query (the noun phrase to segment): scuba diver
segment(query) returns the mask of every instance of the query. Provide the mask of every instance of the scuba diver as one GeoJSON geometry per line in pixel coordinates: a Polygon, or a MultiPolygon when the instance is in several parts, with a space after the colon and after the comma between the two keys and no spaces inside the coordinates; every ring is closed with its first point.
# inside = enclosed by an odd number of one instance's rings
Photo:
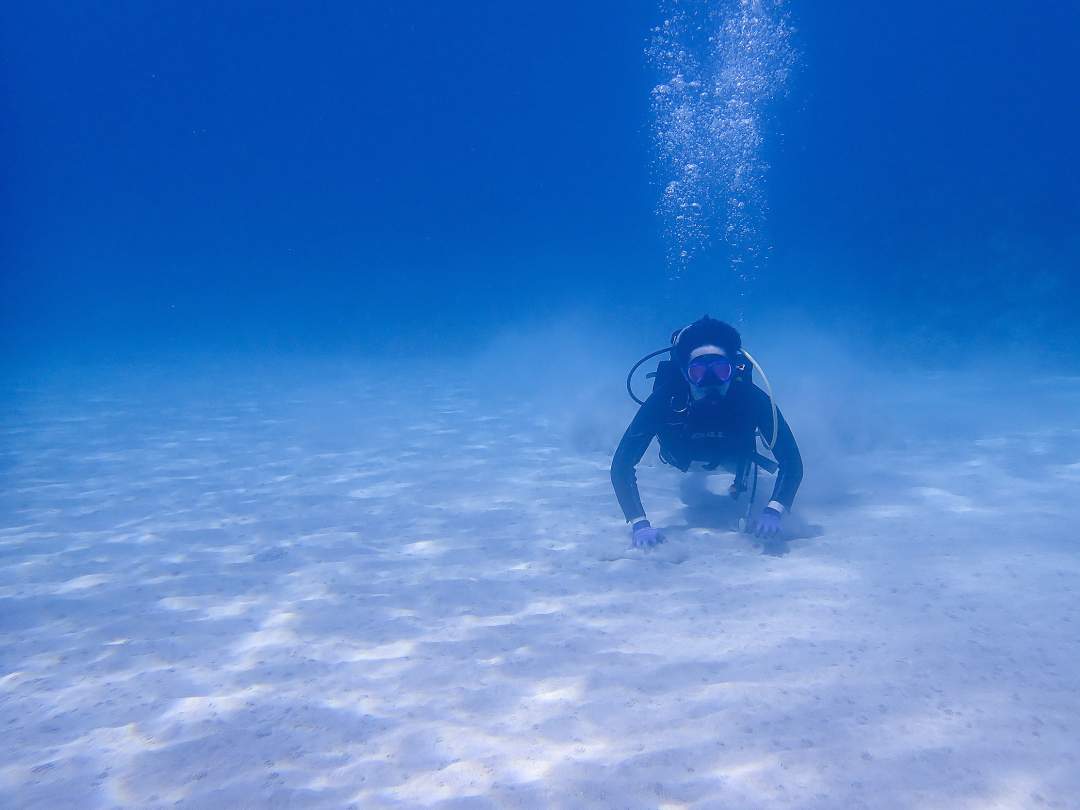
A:
{"type": "Polygon", "coordinates": [[[638,491],[635,468],[655,436],[658,440],[661,460],[685,473],[698,468],[711,473],[721,468],[735,476],[727,493],[733,501],[750,489],[745,519],[739,527],[767,541],[778,537],[783,516],[790,510],[803,474],[801,455],[793,434],[773,400],[768,382],[760,367],[743,348],[739,332],[729,324],[706,316],[672,334],[671,345],[640,359],[627,376],[627,390],[640,407],[621,440],[611,463],[610,478],[636,548],[649,548],[663,542],[663,534],[648,521],[638,491]],[[635,396],[630,383],[635,370],[649,358],[670,352],[671,359],[659,362],[651,395],[644,402],[635,396]],[[759,467],[777,474],[770,501],[755,519],[751,517],[759,467]],[[758,454],[757,437],[759,433],[776,462],[758,454]],[[759,389],[752,380],[753,367],[757,367],[770,393],[759,389]]]}

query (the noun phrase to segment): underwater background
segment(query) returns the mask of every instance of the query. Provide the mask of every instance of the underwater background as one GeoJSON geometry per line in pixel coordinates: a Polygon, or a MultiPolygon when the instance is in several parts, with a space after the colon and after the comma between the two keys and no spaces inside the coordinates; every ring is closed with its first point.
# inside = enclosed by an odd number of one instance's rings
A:
{"type": "Polygon", "coordinates": [[[571,312],[655,340],[705,311],[735,319],[732,295],[742,293],[744,324],[766,332],[797,318],[864,346],[895,345],[972,353],[1022,347],[1024,357],[1075,359],[1078,234],[1078,113],[1070,45],[1078,14],[1073,4],[1047,4],[1034,11],[1013,3],[790,4],[796,60],[782,93],[768,104],[762,149],[767,210],[760,241],[769,256],[752,284],[735,284],[719,237],[682,282],[669,281],[649,98],[658,75],[645,56],[651,29],[665,18],[658,4],[320,3],[303,9],[284,3],[114,3],[96,7],[49,2],[11,5],[3,12],[4,143],[3,338],[7,363],[28,370],[56,363],[256,352],[376,354],[412,350],[434,338],[446,351],[461,351],[499,332],[571,312]]]}
{"type": "MultiPolygon", "coordinates": [[[[652,0],[648,2],[39,2],[0,6],[0,689],[0,807],[987,808],[1073,807],[1080,787],[1080,626],[1077,486],[1080,482],[1080,120],[1074,59],[1077,4],[652,0]],[[693,501],[653,447],[638,468],[643,501],[669,540],[651,553],[632,548],[608,478],[612,452],[636,409],[624,390],[629,366],[704,312],[737,324],[800,443],[806,472],[779,551],[760,547],[706,500],[693,501]]],[[[632,383],[644,395],[650,362],[632,383]]]]}

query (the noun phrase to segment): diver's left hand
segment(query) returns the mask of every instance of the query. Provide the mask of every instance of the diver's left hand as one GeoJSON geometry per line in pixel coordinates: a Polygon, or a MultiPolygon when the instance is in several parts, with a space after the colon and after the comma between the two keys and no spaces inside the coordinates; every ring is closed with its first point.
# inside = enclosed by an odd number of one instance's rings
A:
{"type": "Polygon", "coordinates": [[[648,520],[643,519],[635,523],[632,527],[632,544],[635,548],[648,549],[652,548],[664,542],[664,534],[657,529],[651,526],[648,520]]]}
{"type": "Polygon", "coordinates": [[[769,507],[765,507],[751,526],[751,532],[759,538],[768,539],[774,538],[779,535],[781,526],[781,513],[769,507]]]}

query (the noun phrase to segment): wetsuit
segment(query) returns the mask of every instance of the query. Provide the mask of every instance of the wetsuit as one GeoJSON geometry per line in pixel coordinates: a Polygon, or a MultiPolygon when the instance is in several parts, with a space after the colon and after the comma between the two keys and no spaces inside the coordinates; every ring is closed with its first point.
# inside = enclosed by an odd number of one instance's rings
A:
{"type": "MultiPolygon", "coordinates": [[[[692,401],[687,390],[656,390],[642,405],[620,441],[611,465],[611,480],[626,521],[632,522],[645,516],[637,485],[635,468],[654,438],[658,438],[661,460],[685,472],[699,463],[708,471],[720,467],[735,473],[737,487],[749,468],[756,449],[755,428],[768,438],[772,437],[773,417],[768,395],[748,380],[734,382],[724,397],[692,401]]],[[[803,475],[801,455],[790,428],[778,410],[778,435],[772,451],[779,466],[770,504],[782,512],[790,509],[803,475]]]]}

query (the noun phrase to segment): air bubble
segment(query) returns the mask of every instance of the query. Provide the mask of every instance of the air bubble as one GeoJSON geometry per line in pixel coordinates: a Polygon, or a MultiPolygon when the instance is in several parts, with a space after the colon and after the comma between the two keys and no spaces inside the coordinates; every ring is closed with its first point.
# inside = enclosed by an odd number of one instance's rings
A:
{"type": "MultiPolygon", "coordinates": [[[[648,58],[661,77],[652,94],[657,165],[663,190],[658,212],[663,219],[672,274],[678,277],[709,244],[712,232],[718,229],[732,258],[751,267],[757,262],[759,225],[764,216],[764,177],[767,167],[761,157],[766,103],[781,92],[795,58],[790,41],[791,30],[782,2],[749,2],[745,0],[665,0],[663,25],[654,28],[648,58]]],[[[748,270],[739,270],[739,277],[748,277],[748,270]]]]}

